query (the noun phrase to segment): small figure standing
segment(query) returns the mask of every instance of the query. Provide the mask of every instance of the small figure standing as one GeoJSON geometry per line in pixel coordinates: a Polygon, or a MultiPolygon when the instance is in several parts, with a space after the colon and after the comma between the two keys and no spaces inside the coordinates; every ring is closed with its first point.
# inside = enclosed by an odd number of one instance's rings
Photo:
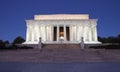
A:
{"type": "Polygon", "coordinates": [[[81,44],[81,49],[84,49],[84,39],[85,38],[81,37],[81,41],[80,46],[81,44]]]}
{"type": "Polygon", "coordinates": [[[38,46],[40,50],[42,47],[42,45],[41,36],[39,39],[39,43],[38,46]]]}

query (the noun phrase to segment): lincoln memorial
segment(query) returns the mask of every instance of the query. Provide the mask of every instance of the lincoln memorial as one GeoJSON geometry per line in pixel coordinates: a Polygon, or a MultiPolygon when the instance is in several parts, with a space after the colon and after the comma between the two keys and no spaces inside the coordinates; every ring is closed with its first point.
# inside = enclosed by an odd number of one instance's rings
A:
{"type": "Polygon", "coordinates": [[[83,38],[84,42],[84,43],[89,44],[98,44],[100,43],[97,38],[97,21],[99,20],[95,19],[89,19],[89,15],[87,14],[51,14],[49,15],[34,15],[34,19],[32,20],[26,20],[26,27],[27,25],[26,34],[26,42],[23,43],[26,44],[38,44],[41,37],[42,44],[43,43],[49,44],[60,43],[79,43],[81,42],[81,38],[83,38]]]}

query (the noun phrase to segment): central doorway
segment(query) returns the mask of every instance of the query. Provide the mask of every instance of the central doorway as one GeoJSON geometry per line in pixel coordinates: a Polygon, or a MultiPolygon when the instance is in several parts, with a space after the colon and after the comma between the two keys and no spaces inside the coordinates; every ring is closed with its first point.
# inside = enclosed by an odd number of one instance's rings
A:
{"type": "MultiPolygon", "coordinates": [[[[59,29],[59,39],[63,39],[63,41],[65,37],[64,36],[64,31],[65,31],[67,32],[66,33],[66,41],[70,41],[70,30],[69,26],[66,26],[66,29],[65,27],[66,30],[63,29],[65,28],[63,26],[60,26],[59,29]]],[[[53,41],[57,41],[57,28],[56,25],[53,29],[53,41]]]]}
{"type": "Polygon", "coordinates": [[[66,27],[66,40],[69,41],[70,41],[70,28],[68,27],[66,27]]]}
{"type": "Polygon", "coordinates": [[[61,39],[64,38],[64,32],[63,27],[59,27],[59,32],[60,30],[59,35],[59,36],[61,39]]]}

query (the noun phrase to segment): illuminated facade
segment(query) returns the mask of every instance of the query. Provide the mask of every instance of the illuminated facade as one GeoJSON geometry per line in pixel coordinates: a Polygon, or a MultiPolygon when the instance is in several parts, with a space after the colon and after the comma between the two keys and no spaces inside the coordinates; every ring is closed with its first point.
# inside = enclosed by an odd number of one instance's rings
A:
{"type": "Polygon", "coordinates": [[[34,16],[34,20],[26,20],[27,29],[26,32],[26,42],[23,44],[38,44],[39,40],[39,38],[41,38],[43,43],[49,43],[47,44],[56,43],[80,43],[81,41],[81,37],[85,38],[84,39],[84,42],[90,44],[97,44],[101,42],[98,42],[97,35],[97,27],[96,29],[97,23],[97,19],[89,19],[89,15],[87,14],[53,14],[51,15],[36,15],[34,16]]]}

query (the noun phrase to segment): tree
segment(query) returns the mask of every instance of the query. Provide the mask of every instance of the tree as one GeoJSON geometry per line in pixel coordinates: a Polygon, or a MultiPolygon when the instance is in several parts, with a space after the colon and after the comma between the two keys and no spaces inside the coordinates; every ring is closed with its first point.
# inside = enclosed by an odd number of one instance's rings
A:
{"type": "Polygon", "coordinates": [[[108,38],[98,36],[98,41],[99,41],[103,43],[120,43],[120,34],[116,36],[114,36],[116,37],[112,36],[106,37],[108,38]]]}
{"type": "Polygon", "coordinates": [[[15,38],[13,42],[13,44],[20,44],[24,42],[25,42],[24,38],[23,38],[20,36],[19,36],[15,38]]]}
{"type": "Polygon", "coordinates": [[[117,37],[117,42],[120,43],[120,33],[117,37]]]}
{"type": "Polygon", "coordinates": [[[4,42],[1,40],[0,41],[0,48],[4,48],[5,46],[4,42]]]}
{"type": "Polygon", "coordinates": [[[107,38],[103,37],[98,37],[98,41],[102,42],[103,43],[107,43],[107,38]]]}
{"type": "Polygon", "coordinates": [[[112,36],[111,36],[107,38],[107,42],[110,43],[116,43],[116,38],[112,36]]]}
{"type": "Polygon", "coordinates": [[[8,40],[3,42],[5,43],[3,44],[10,44],[8,40]]]}

